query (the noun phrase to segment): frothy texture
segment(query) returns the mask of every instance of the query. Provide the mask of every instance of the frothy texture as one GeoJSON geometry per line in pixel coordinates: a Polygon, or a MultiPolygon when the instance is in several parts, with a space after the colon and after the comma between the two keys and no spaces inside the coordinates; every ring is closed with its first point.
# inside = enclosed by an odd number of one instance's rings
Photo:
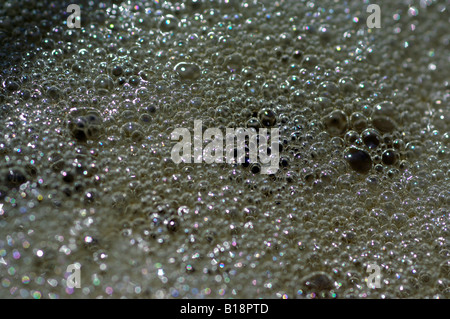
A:
{"type": "Polygon", "coordinates": [[[2,132],[0,139],[0,298],[10,298],[264,298],[449,298],[449,263],[448,229],[449,185],[449,108],[448,13],[444,3],[431,1],[398,1],[381,5],[381,28],[368,28],[366,5],[363,1],[336,2],[278,1],[123,1],[80,1],[80,29],[67,27],[69,1],[16,1],[0,4],[0,108],[2,132]],[[280,165],[276,174],[261,174],[261,168],[251,163],[173,163],[171,132],[178,128],[194,128],[194,121],[202,121],[204,128],[279,128],[280,165]],[[67,266],[80,265],[80,288],[67,288],[67,266]],[[368,286],[368,265],[380,266],[380,288],[368,286]]]}

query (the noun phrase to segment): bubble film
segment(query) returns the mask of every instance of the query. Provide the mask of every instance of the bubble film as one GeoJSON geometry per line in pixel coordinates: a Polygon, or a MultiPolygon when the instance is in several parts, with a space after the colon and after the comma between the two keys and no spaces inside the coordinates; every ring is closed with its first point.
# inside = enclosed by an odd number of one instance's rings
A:
{"type": "MultiPolygon", "coordinates": [[[[70,1],[10,0],[0,3],[0,298],[448,298],[450,257],[448,220],[450,199],[449,150],[450,142],[448,1],[393,1],[380,3],[380,27],[368,27],[368,1],[231,0],[141,1],[78,1],[80,17],[71,21],[70,1]],[[186,127],[193,135],[194,121],[202,121],[203,128],[228,128],[279,129],[279,170],[272,174],[262,174],[262,165],[248,161],[248,142],[244,163],[173,163],[171,131],[186,127]],[[369,286],[372,267],[379,268],[379,287],[369,286]],[[72,271],[79,270],[79,286],[71,287],[72,271]]],[[[194,140],[192,154],[197,154],[194,140]]]]}

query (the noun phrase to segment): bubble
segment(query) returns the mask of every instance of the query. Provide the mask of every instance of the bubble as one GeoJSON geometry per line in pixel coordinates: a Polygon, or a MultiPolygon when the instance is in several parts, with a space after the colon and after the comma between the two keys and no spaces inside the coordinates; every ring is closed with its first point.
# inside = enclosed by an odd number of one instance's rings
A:
{"type": "Polygon", "coordinates": [[[102,74],[97,77],[96,78],[94,82],[95,87],[100,90],[112,90],[114,86],[113,81],[108,75],[106,75],[102,74]]]}
{"type": "Polygon", "coordinates": [[[382,160],[384,164],[389,165],[394,165],[397,161],[397,153],[392,149],[387,149],[389,150],[385,150],[382,155],[382,160]]]}
{"type": "Polygon", "coordinates": [[[28,42],[33,43],[37,43],[41,40],[42,36],[41,30],[40,30],[38,26],[31,26],[25,30],[25,37],[28,42]]]}
{"type": "Polygon", "coordinates": [[[52,50],[53,49],[55,45],[55,41],[53,39],[49,38],[44,38],[41,42],[43,48],[48,50],[52,50]]]}
{"type": "Polygon", "coordinates": [[[174,71],[177,72],[182,80],[197,80],[201,75],[201,70],[199,66],[197,64],[188,62],[180,62],[174,67],[174,71]]]}
{"type": "Polygon", "coordinates": [[[42,295],[43,294],[39,291],[34,291],[32,294],[33,298],[36,299],[41,299],[42,295]]]}
{"type": "Polygon", "coordinates": [[[135,75],[130,77],[128,83],[133,86],[136,87],[140,84],[141,80],[139,76],[135,75]]]}
{"type": "Polygon", "coordinates": [[[167,15],[162,18],[161,19],[159,23],[159,29],[164,33],[176,31],[180,26],[180,22],[179,19],[174,16],[169,14],[170,15],[167,15]]]}
{"type": "Polygon", "coordinates": [[[303,60],[302,62],[302,66],[304,66],[306,68],[314,68],[319,62],[319,60],[317,56],[315,55],[305,55],[303,60]]]}
{"type": "Polygon", "coordinates": [[[121,131],[124,136],[133,138],[134,140],[138,140],[142,138],[143,136],[143,130],[141,125],[135,122],[128,122],[121,127],[121,131]]]}
{"type": "Polygon", "coordinates": [[[399,108],[393,104],[393,103],[389,101],[385,101],[380,103],[379,103],[374,106],[372,114],[373,117],[377,117],[377,116],[394,118],[395,117],[397,113],[396,108],[399,108]]]}
{"type": "Polygon", "coordinates": [[[339,85],[340,91],[347,94],[356,91],[356,87],[355,80],[351,77],[343,77],[339,79],[339,85]]]}
{"type": "Polygon", "coordinates": [[[167,229],[172,232],[173,232],[177,231],[179,227],[179,223],[177,219],[175,218],[168,221],[167,225],[167,229]]]}
{"type": "Polygon", "coordinates": [[[335,110],[327,115],[322,120],[328,132],[333,135],[338,136],[344,134],[347,128],[347,117],[345,113],[343,111],[339,110],[335,110]]]}
{"type": "Polygon", "coordinates": [[[351,124],[354,130],[360,132],[367,128],[368,122],[368,120],[366,116],[359,112],[355,112],[351,114],[350,120],[351,124]]]}
{"type": "Polygon", "coordinates": [[[4,176],[3,178],[5,183],[11,187],[15,187],[19,186],[24,183],[28,180],[28,176],[22,168],[14,167],[10,169],[4,169],[2,172],[4,176]]]}
{"type": "Polygon", "coordinates": [[[350,166],[353,170],[359,173],[365,174],[369,172],[372,167],[372,160],[369,154],[364,150],[353,147],[349,147],[351,148],[346,149],[344,156],[345,159],[350,166]]]}
{"type": "Polygon", "coordinates": [[[7,78],[3,83],[3,87],[7,90],[12,92],[18,90],[20,87],[19,81],[17,79],[13,78],[9,77],[11,78],[7,78]]]}
{"type": "Polygon", "coordinates": [[[305,91],[301,90],[297,90],[291,94],[290,97],[290,102],[293,103],[300,104],[306,101],[307,95],[305,91]]]}
{"type": "Polygon", "coordinates": [[[258,115],[261,123],[264,127],[274,127],[277,121],[277,116],[274,111],[273,111],[269,109],[262,109],[259,113],[258,115]]]}
{"type": "Polygon", "coordinates": [[[372,119],[372,123],[375,128],[376,128],[381,132],[393,132],[397,127],[396,123],[391,119],[387,117],[373,117],[372,119]]]}
{"type": "Polygon", "coordinates": [[[381,137],[379,133],[375,130],[371,129],[366,129],[366,130],[362,132],[361,136],[363,141],[365,145],[371,149],[375,149],[376,148],[380,145],[381,141],[381,137]]]}
{"type": "Polygon", "coordinates": [[[274,80],[269,80],[264,83],[262,87],[262,92],[266,98],[275,98],[278,94],[278,89],[277,85],[274,80]]]}
{"type": "Polygon", "coordinates": [[[247,80],[249,81],[245,81],[243,87],[246,93],[250,95],[251,96],[256,96],[258,95],[260,91],[260,87],[259,83],[255,80],[247,80]]]}
{"type": "Polygon", "coordinates": [[[304,288],[308,291],[317,293],[330,290],[334,288],[334,282],[331,276],[324,272],[314,272],[308,275],[307,275],[301,279],[301,282],[304,288]]]}
{"type": "Polygon", "coordinates": [[[447,261],[442,262],[439,267],[440,269],[440,275],[444,277],[448,277],[450,273],[450,260],[445,260],[447,261]]]}
{"type": "Polygon", "coordinates": [[[242,68],[242,76],[247,79],[250,79],[255,77],[255,71],[253,67],[249,66],[242,68]]]}
{"type": "Polygon", "coordinates": [[[122,75],[124,71],[122,66],[120,65],[114,65],[111,70],[111,74],[114,76],[118,76],[122,75]]]}
{"type": "Polygon", "coordinates": [[[25,284],[29,284],[31,280],[29,276],[25,275],[22,277],[22,283],[25,284]]]}
{"type": "Polygon", "coordinates": [[[253,163],[252,165],[251,163],[250,169],[253,174],[257,174],[260,173],[261,169],[261,165],[258,163],[253,163]]]}
{"type": "Polygon", "coordinates": [[[359,144],[359,140],[360,136],[356,131],[347,131],[347,132],[344,137],[344,140],[349,144],[359,144]]]}
{"type": "Polygon", "coordinates": [[[322,81],[318,86],[318,92],[326,96],[333,96],[338,94],[339,92],[339,87],[331,81],[322,81]]]}
{"type": "Polygon", "coordinates": [[[69,184],[73,182],[75,178],[73,174],[71,172],[63,171],[61,173],[63,181],[66,183],[70,183],[69,184]]]}
{"type": "Polygon", "coordinates": [[[242,67],[243,63],[243,59],[240,53],[234,53],[227,56],[224,61],[224,66],[225,66],[231,71],[240,70],[242,67]]]}
{"type": "Polygon", "coordinates": [[[100,115],[95,109],[85,108],[79,109],[72,109],[67,117],[67,126],[72,136],[76,138],[79,142],[86,142],[87,140],[94,139],[98,138],[101,134],[102,130],[102,123],[103,121],[100,115]]]}
{"type": "Polygon", "coordinates": [[[247,122],[246,126],[249,128],[255,128],[253,129],[257,130],[261,127],[262,127],[261,123],[258,118],[251,117],[247,122]]]}
{"type": "Polygon", "coordinates": [[[77,297],[151,297],[201,298],[218,296],[226,298],[444,298],[448,293],[446,264],[450,254],[446,247],[448,204],[448,82],[445,76],[445,48],[446,22],[440,5],[420,9],[420,20],[403,21],[403,5],[392,3],[393,16],[382,15],[382,29],[363,28],[365,20],[362,7],[354,3],[299,3],[293,0],[262,3],[258,1],[165,1],[106,3],[89,2],[81,16],[82,29],[57,27],[55,20],[65,8],[57,5],[42,6],[43,1],[6,1],[0,23],[0,60],[2,65],[0,103],[2,134],[0,141],[0,222],[3,236],[0,255],[8,265],[0,296],[43,298],[77,297]],[[238,164],[175,163],[171,160],[172,130],[185,127],[192,134],[193,120],[203,120],[203,128],[280,128],[280,167],[275,174],[264,175],[259,162],[238,164]],[[93,284],[82,289],[68,289],[62,284],[68,262],[77,259],[82,265],[82,277],[93,284]],[[380,289],[368,289],[365,280],[368,262],[382,267],[382,280],[380,289]],[[425,50],[426,42],[412,41],[416,39],[439,39],[425,50]],[[20,281],[25,275],[31,278],[27,285],[20,281]]]}

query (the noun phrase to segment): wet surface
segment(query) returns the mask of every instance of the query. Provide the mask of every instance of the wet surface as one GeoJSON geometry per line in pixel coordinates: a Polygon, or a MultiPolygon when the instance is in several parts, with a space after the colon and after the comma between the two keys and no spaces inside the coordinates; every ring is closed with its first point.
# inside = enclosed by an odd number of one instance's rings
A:
{"type": "Polygon", "coordinates": [[[303,1],[148,1],[80,2],[81,28],[67,28],[67,1],[5,1],[0,6],[0,120],[0,297],[5,298],[302,298],[449,298],[449,263],[448,224],[449,190],[449,110],[448,10],[444,1],[401,1],[381,5],[381,28],[367,28],[367,5],[361,1],[319,3],[303,1]],[[171,133],[177,128],[187,128],[192,134],[195,120],[201,120],[204,128],[279,128],[280,166],[276,174],[262,174],[260,164],[173,163],[171,133]],[[67,288],[68,265],[80,266],[80,288],[67,288]],[[380,288],[368,288],[369,264],[380,267],[380,288]]]}

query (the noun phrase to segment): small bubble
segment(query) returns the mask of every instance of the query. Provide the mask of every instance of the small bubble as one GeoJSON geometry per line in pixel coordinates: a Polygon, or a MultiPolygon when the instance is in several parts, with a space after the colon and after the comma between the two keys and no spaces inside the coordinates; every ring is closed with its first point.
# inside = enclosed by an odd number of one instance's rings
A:
{"type": "Polygon", "coordinates": [[[269,109],[264,109],[259,112],[259,118],[262,125],[266,127],[271,127],[275,126],[276,122],[277,122],[277,118],[276,113],[269,109]]]}
{"type": "Polygon", "coordinates": [[[172,15],[167,15],[162,18],[161,19],[159,23],[159,28],[162,32],[166,33],[168,32],[172,32],[176,30],[180,27],[180,23],[179,19],[172,15]]]}
{"type": "Polygon", "coordinates": [[[394,165],[397,161],[397,153],[392,149],[387,149],[389,150],[385,150],[382,155],[382,160],[384,164],[389,165],[394,165]]]}
{"type": "Polygon", "coordinates": [[[376,129],[377,128],[380,131],[384,133],[387,132],[392,132],[397,128],[397,124],[390,118],[386,117],[378,116],[372,118],[372,123],[376,129]]]}
{"type": "Polygon", "coordinates": [[[347,117],[343,111],[339,110],[335,110],[323,118],[322,121],[324,124],[328,132],[333,135],[338,136],[344,134],[347,128],[347,117]]]}
{"type": "Polygon", "coordinates": [[[363,141],[365,145],[371,149],[375,149],[376,148],[380,145],[381,141],[381,138],[378,132],[372,129],[368,129],[364,131],[363,131],[361,135],[363,141]]]}
{"type": "Polygon", "coordinates": [[[197,80],[201,75],[201,70],[199,66],[197,64],[188,62],[180,62],[174,67],[174,71],[177,72],[182,80],[197,80]]]}
{"type": "Polygon", "coordinates": [[[367,117],[362,114],[363,113],[356,112],[351,114],[350,121],[352,126],[356,131],[360,132],[364,130],[367,126],[368,121],[367,117]]]}
{"type": "Polygon", "coordinates": [[[306,290],[311,292],[315,292],[316,294],[320,292],[330,290],[334,288],[334,282],[332,278],[327,274],[323,272],[314,272],[302,278],[300,281],[306,290]]]}
{"type": "Polygon", "coordinates": [[[94,81],[94,84],[97,89],[101,90],[105,90],[109,91],[113,89],[114,85],[114,83],[112,79],[108,75],[102,74],[103,75],[99,75],[94,81]]]}
{"type": "Polygon", "coordinates": [[[30,283],[31,279],[30,281],[30,277],[25,275],[25,276],[22,277],[22,283],[26,284],[30,283]]]}
{"type": "Polygon", "coordinates": [[[345,160],[349,163],[350,167],[357,172],[365,174],[369,172],[372,167],[372,160],[369,154],[364,150],[352,147],[346,150],[344,156],[345,160]]]}

